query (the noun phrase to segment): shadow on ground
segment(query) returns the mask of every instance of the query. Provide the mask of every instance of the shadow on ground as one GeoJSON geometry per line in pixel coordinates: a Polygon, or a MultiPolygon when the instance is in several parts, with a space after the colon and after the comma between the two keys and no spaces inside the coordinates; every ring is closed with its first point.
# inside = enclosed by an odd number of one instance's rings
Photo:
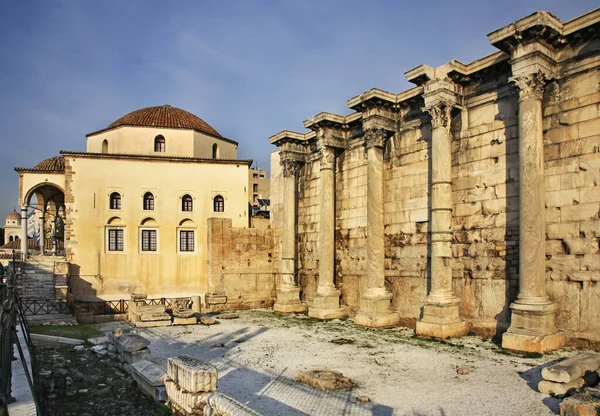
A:
{"type": "Polygon", "coordinates": [[[268,327],[252,330],[246,327],[238,330],[231,334],[212,334],[198,341],[188,343],[177,341],[169,336],[149,329],[143,331],[143,335],[152,341],[150,348],[154,351],[169,352],[153,355],[153,361],[166,368],[166,357],[186,354],[216,365],[219,372],[218,390],[264,415],[298,416],[305,415],[325,415],[390,416],[394,413],[391,407],[373,403],[358,403],[352,391],[321,391],[295,380],[286,375],[287,368],[279,373],[265,369],[259,372],[249,368],[237,359],[239,355],[235,351],[243,343],[267,331],[268,327]]]}
{"type": "MultiPolygon", "coordinates": [[[[535,391],[538,391],[538,387],[539,382],[543,379],[541,373],[544,368],[552,366],[565,359],[566,358],[561,358],[540,365],[532,368],[519,374],[521,378],[522,378],[526,381],[528,386],[535,391]]],[[[559,406],[562,399],[555,397],[547,397],[542,400],[545,406],[549,408],[552,412],[556,414],[560,414],[559,406]]]]}

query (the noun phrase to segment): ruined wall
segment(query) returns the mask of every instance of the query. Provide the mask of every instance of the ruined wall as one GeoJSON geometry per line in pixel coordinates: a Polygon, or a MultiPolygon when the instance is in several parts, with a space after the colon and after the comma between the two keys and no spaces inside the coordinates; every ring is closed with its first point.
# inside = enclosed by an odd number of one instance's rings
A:
{"type": "Polygon", "coordinates": [[[600,147],[600,69],[595,69],[561,79],[547,88],[544,99],[545,167],[547,239],[546,254],[547,286],[549,295],[559,304],[558,327],[567,330],[570,337],[600,340],[600,253],[598,249],[600,234],[600,158],[598,154],[600,147]]]}
{"type": "Polygon", "coordinates": [[[275,276],[273,268],[274,261],[279,255],[272,229],[268,228],[242,228],[232,227],[232,219],[208,218],[208,270],[209,298],[215,294],[218,304],[206,305],[209,310],[258,308],[272,306],[275,298],[275,276]]]}

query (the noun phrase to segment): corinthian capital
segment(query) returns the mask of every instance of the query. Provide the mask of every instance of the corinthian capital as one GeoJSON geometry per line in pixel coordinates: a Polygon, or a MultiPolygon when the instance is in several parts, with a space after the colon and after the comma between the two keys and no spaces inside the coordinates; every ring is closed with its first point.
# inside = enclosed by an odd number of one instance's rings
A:
{"type": "Polygon", "coordinates": [[[331,147],[323,145],[319,146],[320,162],[320,170],[330,169],[334,169],[335,157],[335,150],[331,147]]]}
{"type": "Polygon", "coordinates": [[[296,177],[297,173],[299,172],[302,165],[302,162],[292,159],[285,159],[280,161],[280,163],[283,168],[283,176],[286,177],[296,177]]]}
{"type": "Polygon", "coordinates": [[[442,127],[448,129],[450,126],[452,105],[443,101],[441,101],[434,104],[424,108],[423,111],[427,112],[431,117],[432,128],[442,127]]]}
{"type": "Polygon", "coordinates": [[[385,129],[377,128],[370,128],[365,130],[364,135],[365,141],[368,149],[369,148],[375,147],[384,148],[385,142],[388,137],[388,133],[385,129]]]}
{"type": "Polygon", "coordinates": [[[546,78],[543,72],[539,71],[537,73],[533,73],[525,76],[511,77],[510,82],[514,83],[518,90],[520,100],[533,99],[542,100],[546,81],[546,78]]]}

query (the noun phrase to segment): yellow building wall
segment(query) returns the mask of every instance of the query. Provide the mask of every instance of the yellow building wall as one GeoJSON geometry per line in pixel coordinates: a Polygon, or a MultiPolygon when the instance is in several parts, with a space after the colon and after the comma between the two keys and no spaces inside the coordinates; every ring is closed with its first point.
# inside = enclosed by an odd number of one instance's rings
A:
{"type": "Polygon", "coordinates": [[[237,159],[237,144],[188,129],[175,129],[144,127],[133,127],[126,126],[87,136],[87,152],[94,153],[103,153],[103,141],[107,140],[107,153],[189,157],[202,158],[212,158],[213,145],[217,143],[219,159],[237,159]],[[154,152],[155,138],[161,134],[165,140],[165,152],[154,152]]]}
{"type": "Polygon", "coordinates": [[[212,150],[215,143],[218,147],[218,159],[225,159],[232,160],[237,159],[237,144],[194,131],[194,157],[201,158],[212,158],[213,154],[212,150]]]}
{"type": "Polygon", "coordinates": [[[131,159],[94,158],[65,155],[67,180],[70,184],[66,200],[67,215],[72,225],[67,224],[67,246],[71,263],[71,287],[76,299],[88,300],[93,298],[112,299],[128,298],[134,292],[148,293],[149,297],[201,295],[207,292],[207,221],[208,217],[231,218],[234,227],[248,227],[247,199],[247,165],[188,162],[146,161],[131,159]],[[119,217],[124,225],[124,252],[107,252],[107,226],[113,217],[119,217]],[[195,253],[178,253],[178,226],[185,220],[193,221],[195,229],[195,253]],[[142,222],[150,217],[157,222],[157,252],[141,252],[141,236],[142,222]],[[148,191],[152,192],[155,199],[155,211],[143,211],[143,194],[148,191]],[[119,192],[122,198],[121,210],[109,210],[109,194],[119,192]],[[225,213],[213,213],[213,197],[219,194],[225,198],[225,213]],[[194,202],[193,212],[181,212],[181,196],[190,194],[194,202]]]}
{"type": "Polygon", "coordinates": [[[102,142],[107,139],[108,149],[107,153],[174,156],[193,157],[194,149],[194,130],[141,127],[127,127],[127,126],[92,135],[87,137],[87,152],[96,153],[102,153],[102,142]],[[165,152],[159,153],[154,151],[154,145],[155,139],[158,135],[162,135],[165,139],[165,152]]]}
{"type": "Polygon", "coordinates": [[[19,198],[20,204],[30,204],[28,203],[36,204],[36,198],[30,191],[34,188],[45,184],[50,185],[54,185],[64,192],[65,188],[65,177],[62,173],[30,172],[20,174],[19,193],[19,198]]]}

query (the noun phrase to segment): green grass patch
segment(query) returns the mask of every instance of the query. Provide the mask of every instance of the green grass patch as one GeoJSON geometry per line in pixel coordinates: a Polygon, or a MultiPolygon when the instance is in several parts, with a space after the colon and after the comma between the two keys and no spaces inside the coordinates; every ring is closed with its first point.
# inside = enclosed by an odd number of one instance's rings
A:
{"type": "Polygon", "coordinates": [[[31,333],[55,336],[85,340],[91,338],[103,336],[104,334],[98,327],[97,325],[83,325],[63,326],[41,325],[35,325],[28,327],[31,333]]]}

